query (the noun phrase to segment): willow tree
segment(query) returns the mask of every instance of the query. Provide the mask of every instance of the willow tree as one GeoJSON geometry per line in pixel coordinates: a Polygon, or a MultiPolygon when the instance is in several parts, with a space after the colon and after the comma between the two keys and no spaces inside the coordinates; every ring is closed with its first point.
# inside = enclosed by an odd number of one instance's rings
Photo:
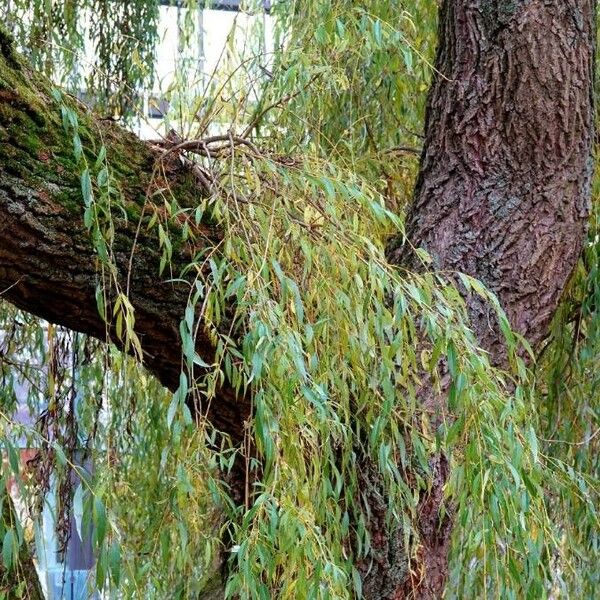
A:
{"type": "MultiPolygon", "coordinates": [[[[592,188],[595,3],[591,0],[498,2],[444,0],[439,11],[438,47],[425,116],[425,132],[413,200],[402,202],[414,151],[405,141],[419,107],[410,99],[422,82],[414,62],[427,48],[407,10],[376,0],[363,9],[343,0],[274,7],[285,40],[267,71],[258,57],[245,77],[231,70],[193,113],[195,137],[144,142],[61,91],[22,58],[5,32],[0,36],[0,283],[4,299],[25,312],[118,346],[125,354],[86,346],[78,377],[66,374],[55,345],[8,322],[16,313],[5,307],[4,322],[15,342],[3,352],[6,363],[29,342],[49,361],[53,411],[44,413],[40,462],[64,475],[73,465],[75,418],[63,402],[78,387],[97,471],[77,500],[95,527],[96,585],[136,597],[179,597],[438,598],[446,588],[447,597],[544,597],[557,590],[592,597],[595,589],[598,522],[594,507],[598,487],[593,434],[566,440],[544,401],[574,396],[566,383],[591,391],[583,413],[573,408],[564,430],[585,432],[598,419],[595,380],[588,367],[595,351],[596,249],[591,244],[582,263],[592,188]],[[230,129],[208,135],[211,120],[224,113],[230,129]],[[556,450],[564,440],[582,449],[584,458],[556,450]],[[170,394],[133,366],[141,361],[170,394]],[[103,398],[110,406],[109,423],[98,415],[103,398]],[[257,92],[246,91],[265,70],[257,92]],[[555,336],[548,338],[556,310],[555,336]]],[[[425,23],[434,7],[413,7],[425,23]]],[[[67,489],[65,511],[70,512],[74,491],[67,489]]]]}

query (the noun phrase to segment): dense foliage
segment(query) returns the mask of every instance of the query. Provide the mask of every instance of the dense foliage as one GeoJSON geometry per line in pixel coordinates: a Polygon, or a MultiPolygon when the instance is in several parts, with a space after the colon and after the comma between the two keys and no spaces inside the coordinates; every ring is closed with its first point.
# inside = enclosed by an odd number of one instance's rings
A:
{"type": "MultiPolygon", "coordinates": [[[[184,352],[179,390],[170,395],[118,350],[40,322],[0,304],[3,334],[0,342],[2,440],[10,460],[16,433],[24,433],[42,450],[36,478],[8,459],[3,477],[16,476],[34,515],[54,472],[58,476],[62,513],[73,510],[94,524],[97,587],[135,598],[190,598],[210,585],[223,543],[231,562],[227,592],[245,598],[350,598],[361,591],[356,565],[371,549],[361,473],[373,468],[381,478],[390,528],[401,530],[408,567],[420,548],[415,526],[420,492],[429,488],[433,458],[442,450],[450,457],[451,475],[445,492],[455,519],[448,598],[593,597],[599,584],[599,506],[600,382],[595,368],[600,352],[597,199],[587,247],[546,343],[528,370],[522,358],[531,350],[510,329],[499,305],[478,281],[461,276],[466,291],[485,296],[497,307],[511,357],[509,372],[492,368],[470,330],[463,299],[445,273],[410,273],[390,267],[383,258],[386,239],[403,228],[402,215],[413,185],[435,37],[435,2],[372,0],[307,0],[274,4],[275,50],[265,54],[260,17],[232,34],[218,69],[206,79],[201,97],[184,87],[195,64],[183,60],[176,84],[169,88],[171,125],[188,137],[227,132],[202,155],[189,154],[206,175],[206,195],[200,206],[184,207],[168,193],[152,200],[141,226],[157,231],[167,270],[173,247],[193,241],[195,228],[209,215],[226,233],[223,243],[211,254],[197,254],[178,276],[191,282],[190,302],[180,324],[184,352]],[[211,402],[223,378],[254,400],[249,437],[257,451],[220,446],[208,422],[196,427],[183,399],[189,394],[211,402]],[[12,422],[16,383],[26,381],[33,410],[44,408],[37,429],[24,431],[12,422]],[[451,380],[447,414],[432,419],[419,402],[424,384],[440,390],[446,377],[451,380]],[[251,483],[240,506],[230,497],[225,475],[241,452],[251,483]],[[205,365],[195,352],[193,340],[199,326],[209,331],[217,350],[214,364],[205,365]],[[94,465],[92,476],[75,467],[81,447],[94,465]],[[74,467],[82,474],[78,485],[65,475],[74,467]]],[[[97,47],[98,61],[87,82],[88,92],[127,112],[151,73],[159,3],[136,0],[114,12],[108,0],[50,3],[39,0],[18,0],[4,7],[33,62],[67,86],[81,86],[73,71],[87,35],[97,47]],[[87,31],[79,25],[88,13],[95,15],[87,31]]],[[[106,286],[98,289],[99,310],[108,286],[121,291],[112,318],[126,343],[135,347],[134,315],[111,262],[112,220],[121,214],[119,193],[111,179],[111,157],[101,150],[92,162],[81,147],[77,118],[55,93],[82,177],[82,207],[106,286]]],[[[29,531],[10,528],[3,533],[3,561],[11,567],[29,531]]],[[[189,41],[198,21],[183,20],[189,41]]],[[[260,14],[259,1],[247,10],[260,14]]]]}

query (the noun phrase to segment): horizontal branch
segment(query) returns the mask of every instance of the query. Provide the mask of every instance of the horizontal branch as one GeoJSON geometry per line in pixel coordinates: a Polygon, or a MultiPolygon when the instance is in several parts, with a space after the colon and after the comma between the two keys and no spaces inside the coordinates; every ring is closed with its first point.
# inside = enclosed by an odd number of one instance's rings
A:
{"type": "MultiPolygon", "coordinates": [[[[100,262],[83,218],[84,208],[81,186],[81,166],[74,157],[73,144],[63,125],[60,106],[53,97],[51,82],[33,70],[14,52],[10,38],[0,28],[0,288],[3,298],[21,309],[60,325],[105,340],[110,329],[98,313],[96,292],[102,281],[99,272],[100,262]]],[[[122,192],[124,214],[116,210],[112,216],[115,229],[112,253],[118,279],[126,289],[135,312],[135,330],[143,349],[143,363],[170,390],[177,388],[181,366],[181,345],[179,325],[188,301],[189,287],[185,282],[173,281],[189,261],[190,252],[213,248],[220,240],[219,230],[204,226],[192,249],[184,247],[174,250],[170,274],[159,276],[161,253],[155,233],[139,226],[148,204],[168,188],[182,206],[198,205],[202,191],[194,171],[181,163],[176,154],[165,158],[164,151],[142,141],[113,122],[96,118],[74,99],[66,98],[65,102],[77,115],[77,132],[90,162],[104,146],[110,164],[111,180],[122,192]]],[[[216,428],[230,435],[234,442],[241,441],[249,407],[245,399],[237,398],[231,389],[222,389],[218,400],[211,403],[209,419],[216,428]]],[[[200,332],[196,350],[207,363],[212,361],[215,352],[206,335],[200,332]]]]}

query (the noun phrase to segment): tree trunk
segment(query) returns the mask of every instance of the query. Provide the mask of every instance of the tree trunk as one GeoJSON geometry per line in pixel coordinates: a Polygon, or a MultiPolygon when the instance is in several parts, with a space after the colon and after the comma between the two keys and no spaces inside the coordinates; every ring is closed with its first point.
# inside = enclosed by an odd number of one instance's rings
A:
{"type": "MultiPolygon", "coordinates": [[[[540,342],[580,253],[584,236],[591,175],[594,0],[444,0],[441,7],[437,69],[428,103],[425,146],[414,202],[407,219],[407,233],[413,244],[427,248],[439,269],[466,272],[480,279],[497,294],[513,326],[533,344],[540,342]]],[[[47,81],[29,69],[14,53],[4,33],[0,35],[0,294],[19,307],[62,325],[104,339],[107,328],[96,310],[97,261],[83,223],[79,173],[47,81]]],[[[188,298],[185,284],[158,283],[158,241],[148,234],[138,237],[129,274],[129,258],[148,194],[169,182],[183,204],[194,205],[198,193],[194,175],[175,161],[167,161],[158,178],[153,174],[161,153],[110,123],[95,119],[69,100],[78,113],[85,148],[97,148],[103,139],[117,181],[127,200],[128,219],[117,220],[114,252],[121,280],[131,280],[130,298],[136,313],[136,331],[141,338],[146,366],[168,387],[176,388],[182,355],[178,327],[188,298]]],[[[383,570],[374,570],[366,586],[372,599],[390,600],[415,595],[424,598],[439,598],[446,580],[450,522],[439,523],[438,512],[448,468],[444,457],[435,459],[432,488],[421,504],[422,564],[423,580],[414,586],[399,584],[396,575],[407,571],[393,534],[388,540],[379,532],[383,570]]],[[[214,425],[240,443],[250,411],[248,401],[225,388],[207,415],[214,425]]],[[[502,340],[490,309],[474,298],[467,298],[474,327],[483,347],[490,351],[496,364],[504,364],[502,340]]],[[[398,239],[389,244],[390,262],[418,268],[419,262],[398,239]]],[[[220,232],[207,229],[200,238],[207,249],[217,244],[220,232]]],[[[209,361],[213,352],[208,338],[198,340],[198,352],[209,361]]],[[[174,273],[193,249],[182,247],[174,258],[174,273]]]]}
{"type": "MultiPolygon", "coordinates": [[[[407,217],[407,234],[413,245],[427,249],[439,270],[465,272],[480,280],[497,295],[514,329],[536,346],[542,339],[582,249],[589,208],[592,170],[595,7],[594,0],[448,0],[441,6],[436,74],[429,97],[425,130],[426,137],[414,201],[407,217]]],[[[483,347],[490,351],[497,365],[504,362],[501,338],[489,308],[471,304],[473,325],[483,347]]],[[[415,257],[398,240],[389,247],[388,258],[394,263],[416,265],[415,257]]]]}
{"type": "MultiPolygon", "coordinates": [[[[438,50],[426,114],[424,150],[412,205],[408,213],[406,230],[411,247],[399,238],[389,243],[388,258],[392,263],[418,269],[422,267],[411,246],[427,249],[435,268],[448,273],[464,272],[482,281],[499,299],[513,328],[535,348],[547,334],[548,326],[581,253],[589,210],[592,168],[595,31],[595,0],[444,0],[440,9],[438,50]]],[[[437,465],[431,494],[422,501],[423,580],[416,591],[420,598],[440,598],[447,576],[447,561],[451,522],[439,523],[438,512],[446,476],[443,457],[437,465]]],[[[492,308],[476,296],[466,298],[474,331],[495,365],[506,366],[505,344],[492,308]]]]}

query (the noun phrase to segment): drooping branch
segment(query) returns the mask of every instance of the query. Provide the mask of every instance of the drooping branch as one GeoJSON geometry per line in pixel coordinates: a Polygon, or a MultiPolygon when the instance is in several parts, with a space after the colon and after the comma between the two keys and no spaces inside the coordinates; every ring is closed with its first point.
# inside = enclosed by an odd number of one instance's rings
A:
{"type": "MultiPolygon", "coordinates": [[[[535,344],[542,338],[582,247],[591,169],[594,2],[590,0],[446,0],[442,3],[437,71],[429,102],[421,171],[406,229],[413,244],[427,248],[439,269],[472,274],[497,293],[514,327],[535,344]]],[[[47,82],[31,71],[11,52],[9,43],[0,35],[0,289],[10,301],[32,313],[104,339],[106,326],[97,314],[95,296],[98,279],[96,260],[82,217],[83,211],[78,172],[47,82]]],[[[145,363],[167,386],[176,387],[181,355],[178,327],[189,291],[184,284],[156,283],[160,258],[157,240],[140,236],[134,255],[130,294],[136,313],[136,328],[146,354],[145,363]]],[[[141,208],[159,182],[151,177],[158,157],[151,148],[112,124],[96,120],[80,109],[79,113],[88,149],[105,144],[132,218],[116,220],[115,255],[121,275],[126,275],[141,208]]],[[[437,520],[448,466],[442,459],[434,469],[433,493],[422,503],[422,527],[427,575],[418,592],[421,597],[439,597],[444,584],[450,526],[437,520]]],[[[497,363],[502,364],[502,339],[489,308],[473,298],[468,300],[476,332],[497,363]]],[[[215,425],[240,440],[248,405],[226,392],[209,415],[215,425]]],[[[189,172],[174,163],[161,174],[183,203],[200,189],[189,172]]],[[[393,263],[416,265],[406,246],[392,243],[388,255],[393,263]]],[[[388,572],[405,559],[380,535],[388,572]]],[[[400,591],[373,585],[372,598],[401,597],[400,591]]],[[[199,339],[198,352],[210,359],[211,348],[207,339],[199,339]]],[[[218,241],[218,232],[206,232],[207,248],[218,241]]],[[[186,261],[174,259],[174,271],[186,261]]]]}
{"type": "MultiPolygon", "coordinates": [[[[48,320],[104,340],[111,331],[99,314],[95,292],[101,283],[98,257],[83,220],[84,208],[80,180],[81,170],[74,158],[72,140],[65,134],[59,104],[53,99],[50,81],[34,71],[14,52],[10,39],[0,30],[0,292],[5,299],[22,309],[48,320]]],[[[148,202],[155,200],[159,203],[166,187],[182,206],[196,206],[203,191],[196,174],[173,154],[164,159],[164,153],[110,121],[96,118],[74,99],[66,98],[67,102],[78,116],[78,132],[91,163],[104,145],[114,183],[122,193],[124,212],[116,209],[112,215],[115,229],[112,251],[118,276],[135,310],[135,330],[141,342],[144,364],[166,386],[173,390],[177,387],[181,368],[181,344],[179,325],[187,303],[190,289],[183,281],[173,282],[195,251],[214,248],[220,238],[219,232],[208,225],[198,232],[193,247],[174,248],[171,269],[159,277],[161,254],[157,237],[143,226],[138,228],[148,202]]],[[[209,417],[216,428],[230,435],[235,444],[241,441],[249,408],[246,401],[224,387],[217,402],[212,402],[209,417]]],[[[211,362],[214,348],[201,331],[197,341],[197,351],[205,361],[211,362]]]]}

